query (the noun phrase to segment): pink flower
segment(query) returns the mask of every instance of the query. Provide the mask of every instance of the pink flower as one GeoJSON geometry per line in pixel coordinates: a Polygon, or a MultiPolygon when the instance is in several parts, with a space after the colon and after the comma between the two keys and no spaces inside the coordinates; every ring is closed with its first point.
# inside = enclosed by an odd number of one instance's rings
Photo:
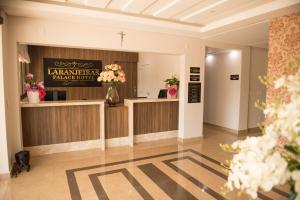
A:
{"type": "Polygon", "coordinates": [[[27,79],[32,80],[33,78],[33,74],[32,73],[28,73],[26,76],[27,79]]]}
{"type": "Polygon", "coordinates": [[[44,98],[46,95],[46,91],[44,89],[40,89],[38,90],[39,94],[39,98],[40,100],[44,100],[44,98]]]}
{"type": "Polygon", "coordinates": [[[26,92],[31,90],[31,87],[29,83],[24,83],[24,89],[26,92]]]}
{"type": "Polygon", "coordinates": [[[44,82],[43,81],[39,81],[37,84],[38,88],[43,89],[44,89],[44,82]]]}

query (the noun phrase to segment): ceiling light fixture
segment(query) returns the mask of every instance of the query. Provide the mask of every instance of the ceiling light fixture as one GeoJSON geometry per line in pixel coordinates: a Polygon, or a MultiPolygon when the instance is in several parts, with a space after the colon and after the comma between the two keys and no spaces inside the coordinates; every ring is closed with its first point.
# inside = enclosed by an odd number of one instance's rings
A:
{"type": "Polygon", "coordinates": [[[180,1],[181,0],[175,0],[170,3],[166,5],[154,13],[153,12],[153,16],[157,16],[157,15],[171,7],[180,1]]]}
{"type": "Polygon", "coordinates": [[[222,0],[220,1],[219,1],[206,7],[202,8],[201,9],[194,12],[186,16],[181,18],[180,20],[182,21],[190,18],[201,13],[206,11],[210,9],[226,2],[227,1],[229,0],[222,0]]]}
{"type": "Polygon", "coordinates": [[[126,9],[129,5],[133,3],[134,0],[128,0],[126,4],[125,3],[121,10],[123,11],[126,10],[126,9]]]}

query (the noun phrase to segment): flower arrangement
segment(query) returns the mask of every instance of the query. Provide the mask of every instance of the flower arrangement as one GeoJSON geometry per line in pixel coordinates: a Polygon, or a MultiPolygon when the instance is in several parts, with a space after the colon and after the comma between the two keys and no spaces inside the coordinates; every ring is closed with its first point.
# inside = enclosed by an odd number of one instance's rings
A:
{"type": "Polygon", "coordinates": [[[116,84],[117,83],[124,83],[126,81],[125,76],[125,74],[120,65],[115,64],[105,65],[105,70],[100,73],[100,75],[97,80],[100,82],[116,84]]]}
{"type": "Polygon", "coordinates": [[[118,83],[123,83],[126,81],[125,74],[120,65],[115,64],[105,65],[105,70],[101,72],[99,78],[98,76],[97,81],[107,83],[109,84],[109,89],[108,87],[106,98],[106,102],[111,106],[115,106],[118,102],[119,104],[119,96],[117,91],[116,86],[118,83]]]}
{"type": "Polygon", "coordinates": [[[278,78],[268,77],[260,78],[263,83],[268,87],[272,87],[276,90],[283,91],[287,96],[279,95],[266,103],[257,101],[256,106],[262,109],[266,117],[262,130],[264,135],[256,137],[249,137],[244,140],[237,141],[230,145],[226,144],[221,146],[224,150],[236,153],[231,161],[228,161],[229,165],[226,169],[229,174],[227,182],[224,188],[226,193],[235,189],[248,194],[254,199],[257,198],[257,193],[259,189],[268,192],[275,186],[289,183],[292,194],[289,199],[300,199],[300,108],[300,59],[296,59],[288,65],[287,70],[292,75],[283,75],[278,78]]]}
{"type": "Polygon", "coordinates": [[[172,77],[165,80],[164,82],[166,82],[166,84],[170,86],[175,85],[179,86],[177,85],[179,85],[179,80],[174,74],[172,77]]]}
{"type": "Polygon", "coordinates": [[[179,80],[176,76],[173,75],[172,77],[165,80],[164,82],[165,82],[167,86],[166,86],[168,91],[167,93],[167,97],[170,98],[177,98],[178,94],[177,96],[178,92],[179,80]]]}
{"type": "Polygon", "coordinates": [[[34,75],[30,73],[28,73],[25,78],[24,87],[25,92],[38,92],[39,94],[39,98],[40,100],[44,100],[44,98],[46,95],[45,87],[44,86],[44,82],[42,81],[35,81],[34,79],[34,75]]]}

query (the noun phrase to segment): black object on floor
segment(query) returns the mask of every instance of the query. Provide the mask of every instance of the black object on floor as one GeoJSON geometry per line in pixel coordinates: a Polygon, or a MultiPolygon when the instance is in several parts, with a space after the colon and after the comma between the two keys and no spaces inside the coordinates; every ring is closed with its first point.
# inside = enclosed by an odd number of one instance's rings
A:
{"type": "Polygon", "coordinates": [[[30,159],[30,155],[29,151],[21,151],[15,154],[15,158],[16,162],[20,169],[20,170],[27,169],[25,170],[30,171],[30,162],[29,164],[30,159]]]}
{"type": "Polygon", "coordinates": [[[20,172],[21,174],[21,169],[17,163],[15,161],[14,163],[10,174],[12,179],[12,177],[17,177],[20,172]]]}

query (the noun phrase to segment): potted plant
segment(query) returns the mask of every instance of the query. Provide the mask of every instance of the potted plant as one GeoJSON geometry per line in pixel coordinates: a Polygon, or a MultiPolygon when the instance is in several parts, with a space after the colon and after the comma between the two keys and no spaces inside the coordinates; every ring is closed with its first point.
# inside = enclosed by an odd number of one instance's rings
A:
{"type": "Polygon", "coordinates": [[[120,83],[124,83],[126,81],[125,76],[125,74],[120,65],[116,64],[105,65],[105,70],[100,73],[100,75],[97,80],[100,82],[102,82],[108,84],[108,88],[106,98],[106,102],[110,105],[108,106],[113,106],[119,103],[119,97],[116,86],[120,83]]]}
{"type": "Polygon", "coordinates": [[[46,94],[46,92],[44,86],[44,82],[42,81],[35,81],[34,78],[33,74],[29,73],[25,76],[24,89],[27,94],[28,99],[29,103],[39,103],[41,99],[43,101],[46,94]]]}
{"type": "Polygon", "coordinates": [[[179,79],[177,77],[173,75],[172,77],[167,79],[164,81],[167,85],[167,91],[168,89],[167,96],[169,98],[174,99],[178,97],[179,81],[179,79]]]}

